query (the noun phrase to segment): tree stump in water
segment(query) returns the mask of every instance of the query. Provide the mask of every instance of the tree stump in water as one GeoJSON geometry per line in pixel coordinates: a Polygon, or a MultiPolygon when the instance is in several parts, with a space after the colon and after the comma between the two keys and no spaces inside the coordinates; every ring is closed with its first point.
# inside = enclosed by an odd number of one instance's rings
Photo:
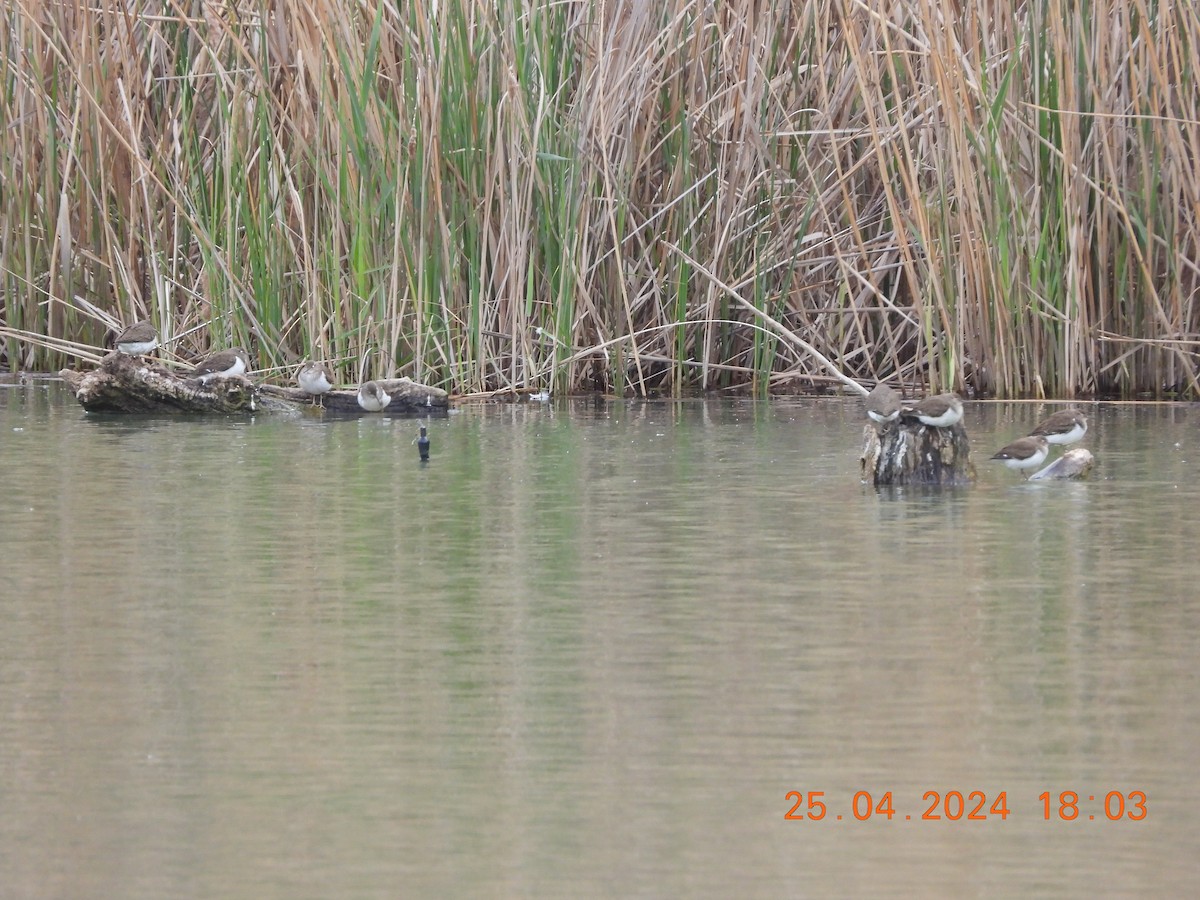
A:
{"type": "Polygon", "coordinates": [[[925,425],[916,420],[903,417],[880,428],[868,424],[864,429],[864,444],[860,460],[862,479],[877,485],[963,485],[975,481],[975,471],[970,459],[969,439],[961,422],[942,428],[925,425]]]}
{"type": "Polygon", "coordinates": [[[357,389],[332,391],[324,395],[320,406],[314,405],[310,396],[298,389],[256,384],[242,375],[215,379],[206,384],[141,357],[114,352],[104,357],[97,368],[86,372],[64,368],[60,375],[87,411],[151,413],[204,413],[305,412],[363,415],[446,415],[449,404],[449,395],[440,389],[419,384],[406,378],[378,381],[392,399],[382,413],[366,413],[357,404],[357,389]]]}

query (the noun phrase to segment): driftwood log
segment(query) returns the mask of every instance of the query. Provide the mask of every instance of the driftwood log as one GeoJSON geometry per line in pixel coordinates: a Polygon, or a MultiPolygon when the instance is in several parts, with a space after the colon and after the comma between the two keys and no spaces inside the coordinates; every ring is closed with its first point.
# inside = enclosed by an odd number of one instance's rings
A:
{"type": "Polygon", "coordinates": [[[1029,480],[1082,480],[1088,477],[1094,465],[1094,458],[1090,451],[1084,448],[1075,448],[1066,452],[1052,463],[1031,476],[1029,480]]]}
{"type": "Polygon", "coordinates": [[[256,384],[243,376],[215,379],[205,384],[144,358],[113,352],[104,357],[96,369],[88,371],[65,369],[59,373],[81,404],[88,411],[192,413],[282,412],[344,415],[425,416],[447,414],[450,398],[444,390],[415,383],[407,378],[376,381],[392,397],[389,404],[381,413],[367,413],[358,406],[356,389],[330,391],[315,405],[311,397],[298,389],[256,384]]]}
{"type": "Polygon", "coordinates": [[[972,483],[977,475],[971,462],[968,436],[961,422],[945,428],[927,426],[915,420],[903,418],[881,425],[870,424],[864,427],[864,444],[860,460],[862,480],[877,485],[960,485],[972,483]]]}
{"type": "Polygon", "coordinates": [[[331,391],[323,395],[314,403],[312,397],[299,389],[266,384],[258,387],[260,397],[270,399],[304,411],[328,414],[364,416],[376,415],[391,416],[429,416],[446,415],[449,407],[449,395],[441,389],[424,385],[405,377],[398,379],[376,379],[376,383],[390,396],[389,404],[380,412],[366,412],[358,405],[357,396],[358,387],[331,391]]]}

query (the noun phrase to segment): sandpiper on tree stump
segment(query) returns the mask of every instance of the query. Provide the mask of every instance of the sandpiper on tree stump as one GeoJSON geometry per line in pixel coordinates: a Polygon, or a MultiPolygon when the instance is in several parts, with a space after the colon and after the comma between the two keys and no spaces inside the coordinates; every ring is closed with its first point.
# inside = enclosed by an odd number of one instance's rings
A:
{"type": "MultiPolygon", "coordinates": [[[[955,395],[938,395],[912,405],[898,404],[889,416],[871,415],[872,423],[864,427],[864,444],[860,461],[862,479],[877,485],[957,485],[971,483],[975,478],[967,433],[961,422],[961,403],[955,395]]],[[[874,391],[868,398],[869,416],[873,411],[874,391]]]]}

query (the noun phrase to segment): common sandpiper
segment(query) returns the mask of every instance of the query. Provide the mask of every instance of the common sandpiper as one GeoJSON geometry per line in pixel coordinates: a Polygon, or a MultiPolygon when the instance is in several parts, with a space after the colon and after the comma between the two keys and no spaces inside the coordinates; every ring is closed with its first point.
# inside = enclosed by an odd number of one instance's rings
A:
{"type": "Polygon", "coordinates": [[[1088,424],[1086,416],[1079,409],[1070,408],[1054,413],[1042,422],[1029,435],[1044,437],[1049,443],[1065,445],[1081,440],[1088,430],[1088,424]]]}
{"type": "Polygon", "coordinates": [[[882,425],[895,421],[899,416],[901,399],[899,394],[887,384],[880,382],[865,398],[865,406],[868,417],[875,422],[882,425]]]}
{"type": "Polygon", "coordinates": [[[114,345],[119,352],[129,355],[142,355],[150,353],[158,346],[158,333],[149,320],[141,320],[123,330],[114,340],[114,345]]]}
{"type": "Polygon", "coordinates": [[[990,459],[1002,461],[1008,468],[1021,471],[1027,479],[1029,470],[1038,467],[1045,460],[1049,450],[1049,444],[1045,437],[1037,435],[1020,438],[1009,444],[993,455],[990,459]]]}
{"type": "Polygon", "coordinates": [[[963,413],[962,401],[956,393],[944,393],[925,398],[917,403],[901,407],[900,415],[914,417],[924,425],[939,428],[951,427],[961,421],[963,413]]]}
{"type": "Polygon", "coordinates": [[[191,373],[191,377],[206,385],[211,381],[218,378],[227,378],[244,374],[248,370],[249,359],[245,351],[240,348],[232,348],[214,354],[208,357],[196,366],[191,373]]]}
{"type": "Polygon", "coordinates": [[[375,381],[369,381],[360,386],[357,396],[357,400],[360,407],[367,412],[379,412],[386,408],[390,401],[390,397],[375,381]]]}
{"type": "Polygon", "coordinates": [[[310,395],[313,404],[316,404],[320,396],[330,391],[332,387],[332,374],[324,363],[316,362],[306,362],[299,370],[296,377],[297,382],[302,391],[310,395]]]}

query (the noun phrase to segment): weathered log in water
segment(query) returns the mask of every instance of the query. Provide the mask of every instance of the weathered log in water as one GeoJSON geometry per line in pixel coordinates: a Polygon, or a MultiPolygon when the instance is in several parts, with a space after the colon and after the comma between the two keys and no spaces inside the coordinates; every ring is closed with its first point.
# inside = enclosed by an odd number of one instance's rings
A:
{"type": "Polygon", "coordinates": [[[971,462],[968,436],[961,422],[946,428],[926,426],[914,420],[901,419],[887,424],[881,429],[874,425],[864,427],[864,444],[860,461],[862,479],[878,486],[915,484],[932,485],[959,485],[972,483],[977,475],[971,462]]]}
{"type": "Polygon", "coordinates": [[[1088,477],[1094,465],[1094,457],[1086,448],[1075,448],[1066,452],[1052,463],[1031,476],[1029,480],[1082,480],[1088,477]]]}
{"type": "Polygon", "coordinates": [[[449,405],[449,395],[441,389],[424,385],[405,378],[384,380],[376,379],[376,383],[390,398],[388,405],[380,412],[366,412],[358,405],[357,396],[358,387],[340,390],[332,390],[318,397],[314,403],[314,398],[298,388],[263,385],[260,389],[261,395],[294,405],[299,409],[340,415],[429,416],[446,415],[449,405]]]}
{"type": "MultiPolygon", "coordinates": [[[[297,389],[255,384],[243,376],[215,379],[206,384],[145,358],[114,352],[104,357],[96,369],[88,371],[65,369],[59,373],[83,407],[89,411],[183,413],[230,413],[322,411],[322,407],[313,405],[309,395],[297,389]]],[[[357,389],[330,392],[323,397],[323,410],[334,413],[365,415],[431,415],[446,414],[450,396],[444,391],[403,378],[379,382],[393,399],[382,413],[365,413],[357,404],[357,389]]]]}
{"type": "Polygon", "coordinates": [[[89,411],[195,413],[220,413],[251,412],[257,409],[255,384],[241,376],[215,380],[207,385],[173,372],[162,365],[142,357],[113,352],[105,356],[96,369],[88,371],[64,369],[59,374],[72,390],[80,404],[89,411]]]}

